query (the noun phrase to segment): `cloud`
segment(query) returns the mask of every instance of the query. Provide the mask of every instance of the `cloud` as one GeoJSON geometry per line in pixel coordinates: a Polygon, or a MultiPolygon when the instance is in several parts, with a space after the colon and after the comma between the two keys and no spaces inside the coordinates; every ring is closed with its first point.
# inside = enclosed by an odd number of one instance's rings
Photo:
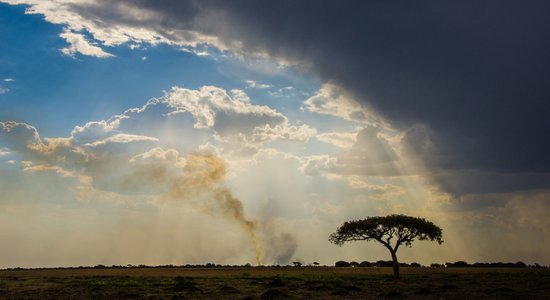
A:
{"type": "Polygon", "coordinates": [[[131,136],[115,136],[110,139],[99,141],[94,145],[90,144],[80,144],[74,138],[41,138],[36,128],[28,124],[9,121],[0,123],[0,145],[6,147],[12,152],[20,156],[22,169],[26,171],[39,172],[52,171],[65,177],[73,177],[78,179],[81,185],[75,188],[81,189],[85,186],[111,191],[118,175],[130,155],[151,147],[150,143],[144,147],[138,143],[131,143],[131,136]]]}
{"type": "Polygon", "coordinates": [[[381,176],[385,177],[396,176],[410,175],[406,170],[400,167],[405,158],[399,156],[386,138],[379,133],[379,129],[372,127],[366,127],[356,134],[355,141],[351,147],[342,149],[337,156],[323,155],[316,155],[305,158],[302,169],[306,175],[315,176],[324,174],[347,175],[376,176],[381,176]]]}
{"type": "Polygon", "coordinates": [[[116,134],[105,139],[96,141],[92,143],[87,144],[83,145],[88,147],[99,148],[111,144],[126,144],[140,142],[158,142],[158,139],[156,138],[144,136],[127,134],[121,134],[116,134]]]}
{"type": "Polygon", "coordinates": [[[11,152],[20,156],[24,170],[33,171],[45,171],[52,170],[66,177],[71,177],[80,178],[74,171],[82,167],[86,164],[90,154],[75,146],[71,138],[41,138],[36,128],[28,124],[11,121],[6,122],[0,122],[0,147],[4,146],[11,152]]]}
{"type": "Polygon", "coordinates": [[[328,132],[324,133],[316,134],[315,138],[320,141],[326,143],[342,148],[350,148],[356,143],[356,139],[357,133],[351,132],[328,132]]]}
{"type": "Polygon", "coordinates": [[[28,125],[28,124],[11,121],[2,122],[0,121],[0,139],[5,147],[9,147],[8,148],[18,152],[25,152],[29,151],[28,145],[39,145],[43,143],[35,127],[28,125]]]}
{"type": "Polygon", "coordinates": [[[235,3],[220,1],[181,1],[168,3],[153,1],[118,1],[114,5],[108,1],[92,0],[81,2],[67,1],[5,0],[6,4],[28,4],[27,13],[40,13],[51,23],[64,25],[70,32],[89,32],[98,43],[108,46],[130,43],[167,44],[181,47],[207,45],[239,54],[267,58],[308,67],[329,84],[308,100],[307,109],[359,121],[364,119],[364,107],[403,131],[420,124],[432,130],[432,142],[445,161],[428,161],[428,168],[467,168],[487,171],[522,172],[550,172],[550,159],[546,154],[550,145],[546,140],[548,102],[540,100],[548,98],[549,92],[544,81],[550,69],[544,51],[548,43],[544,24],[549,22],[543,13],[547,4],[524,6],[512,2],[499,5],[499,12],[494,12],[494,4],[488,3],[474,7],[469,3],[427,3],[423,5],[404,4],[398,10],[393,4],[362,2],[344,6],[330,1],[322,1],[313,6],[305,4],[291,5],[286,1],[279,1],[265,5],[246,1],[235,3]],[[323,30],[327,15],[336,16],[330,31],[323,30]],[[272,22],[274,16],[282,12],[286,15],[284,23],[272,22]],[[331,102],[344,103],[343,108],[335,107],[331,102]],[[361,105],[352,104],[345,99],[353,99],[361,105]],[[542,141],[535,147],[532,141],[542,141]],[[518,21],[509,23],[510,17],[518,21]]]}
{"type": "Polygon", "coordinates": [[[442,171],[432,176],[433,182],[447,192],[458,197],[475,194],[479,195],[495,193],[511,193],[528,190],[545,190],[550,184],[550,177],[548,174],[535,172],[527,173],[510,173],[488,172],[464,169],[466,170],[446,171],[442,171]]]}
{"type": "Polygon", "coordinates": [[[334,170],[337,163],[337,159],[328,155],[315,155],[306,157],[301,169],[306,175],[313,176],[317,176],[325,172],[334,170]]]}
{"type": "Polygon", "coordinates": [[[287,123],[283,123],[272,127],[268,124],[264,126],[259,126],[254,129],[253,141],[258,142],[280,140],[304,142],[307,142],[310,138],[316,134],[316,129],[313,128],[306,124],[298,126],[292,125],[288,125],[287,123]]]}
{"type": "Polygon", "coordinates": [[[120,119],[125,118],[122,116],[118,116],[113,119],[106,121],[103,120],[99,121],[94,121],[86,123],[84,126],[77,126],[71,131],[71,136],[77,143],[82,144],[90,143],[107,137],[118,132],[117,129],[120,125],[120,119]]]}
{"type": "MultiPolygon", "coordinates": [[[[278,98],[285,97],[294,97],[298,96],[298,94],[295,88],[291,86],[286,86],[281,88],[280,88],[275,91],[268,91],[268,94],[272,97],[278,98]]],[[[302,92],[301,94],[304,95],[306,94],[302,92]]]]}
{"type": "MultiPolygon", "coordinates": [[[[10,89],[6,87],[0,86],[0,95],[5,94],[7,94],[10,90],[10,89]]],[[[9,84],[10,83],[15,81],[14,79],[10,78],[4,78],[2,81],[9,84]]]]}
{"type": "Polygon", "coordinates": [[[212,128],[221,136],[231,135],[237,132],[246,133],[251,133],[256,126],[266,124],[274,125],[287,122],[286,117],[269,107],[256,105],[235,99],[228,95],[225,90],[213,87],[207,86],[195,91],[182,88],[173,88],[169,94],[164,98],[171,108],[176,109],[171,113],[181,113],[190,112],[196,121],[195,128],[212,128]]]}
{"type": "Polygon", "coordinates": [[[247,88],[256,89],[266,89],[271,87],[273,86],[264,83],[260,83],[256,81],[252,80],[246,80],[247,88]]]}
{"type": "MultiPolygon", "coordinates": [[[[140,7],[134,3],[121,1],[114,4],[100,0],[73,1],[68,0],[43,1],[39,0],[3,0],[2,2],[14,5],[23,4],[28,5],[26,13],[43,15],[48,22],[65,26],[64,31],[59,35],[72,46],[62,49],[63,53],[70,55],[77,53],[105,58],[113,55],[103,51],[100,47],[90,44],[80,32],[87,32],[95,41],[105,46],[115,46],[127,43],[147,43],[153,45],[163,43],[193,50],[205,44],[212,45],[222,50],[227,48],[216,36],[203,33],[188,26],[182,27],[170,21],[166,24],[163,14],[145,7],[140,7]]],[[[184,10],[178,14],[182,21],[198,12],[195,6],[190,3],[182,2],[177,6],[184,10]]],[[[191,26],[193,22],[184,21],[187,25],[191,26]]]]}
{"type": "MultiPolygon", "coordinates": [[[[76,126],[71,135],[76,142],[84,144],[101,140],[122,132],[130,134],[146,136],[155,136],[161,133],[177,132],[187,137],[185,141],[169,140],[167,142],[179,144],[187,149],[212,141],[213,136],[228,149],[239,144],[243,147],[256,148],[267,141],[294,141],[305,142],[315,134],[315,130],[306,124],[298,125],[292,125],[286,116],[269,107],[253,104],[248,96],[244,91],[234,89],[229,93],[223,89],[211,86],[206,86],[196,90],[174,87],[162,97],[151,99],[142,107],[129,109],[122,114],[114,116],[108,120],[90,122],[82,126],[76,126]]],[[[171,133],[162,139],[173,138],[171,133]]]]}
{"type": "Polygon", "coordinates": [[[524,173],[538,172],[547,175],[550,171],[549,144],[546,137],[550,121],[547,116],[549,91],[543,78],[547,78],[550,67],[544,51],[548,46],[546,27],[548,20],[544,14],[547,4],[525,6],[511,2],[500,4],[496,13],[492,2],[473,7],[471,3],[446,3],[432,2],[419,5],[404,2],[399,8],[389,3],[360,2],[344,5],[324,0],[313,6],[280,1],[269,3],[210,1],[181,1],[168,3],[155,1],[117,1],[116,6],[107,1],[88,1],[80,3],[65,1],[20,1],[10,0],[10,4],[25,3],[29,5],[28,13],[42,13],[47,21],[65,26],[73,32],[87,31],[102,45],[111,46],[129,42],[154,44],[163,43],[179,47],[205,45],[247,56],[269,58],[282,63],[306,66],[328,84],[307,101],[306,109],[360,122],[364,121],[366,108],[402,131],[420,125],[430,129],[434,152],[439,159],[426,161],[426,165],[431,171],[468,169],[487,172],[524,173]],[[333,16],[332,29],[324,31],[327,15],[333,16]],[[272,22],[273,17],[285,13],[285,23],[272,22]]]}
{"type": "Polygon", "coordinates": [[[341,118],[347,120],[355,121],[361,123],[367,122],[369,114],[350,94],[338,86],[332,83],[325,83],[316,93],[304,102],[305,108],[309,111],[321,114],[329,115],[341,118]]]}
{"type": "Polygon", "coordinates": [[[335,168],[335,172],[345,174],[351,174],[371,176],[399,176],[406,175],[399,165],[402,160],[397,154],[387,139],[383,137],[375,127],[368,127],[357,133],[356,142],[349,150],[343,150],[338,156],[338,162],[335,168]]]}
{"type": "Polygon", "coordinates": [[[115,137],[118,141],[118,147],[126,147],[120,143],[123,138],[134,140],[141,136],[141,145],[153,145],[156,138],[163,144],[173,146],[186,153],[205,144],[215,144],[227,154],[242,156],[254,154],[263,144],[271,141],[288,142],[307,142],[317,131],[306,124],[296,125],[291,124],[287,117],[272,108],[253,104],[245,91],[233,89],[230,93],[223,89],[211,86],[206,86],[196,90],[174,87],[162,97],[151,99],[141,107],[129,109],[120,115],[116,115],[107,120],[94,121],[75,127],[71,133],[72,141],[88,151],[93,147],[99,148],[114,147],[115,137]]]}
{"type": "Polygon", "coordinates": [[[223,30],[218,31],[219,36],[242,41],[247,51],[264,51],[273,57],[300,62],[310,66],[320,77],[345,91],[359,103],[354,107],[339,99],[338,94],[326,88],[308,100],[306,108],[318,112],[361,121],[361,113],[351,116],[350,112],[360,112],[362,107],[367,107],[402,131],[420,124],[431,130],[431,142],[438,159],[426,161],[428,168],[435,172],[440,169],[457,170],[465,168],[479,171],[516,174],[519,178],[534,171],[546,177],[550,171],[549,144],[545,136],[550,124],[544,112],[549,111],[548,102],[539,100],[548,98],[549,92],[542,78],[548,77],[549,67],[543,49],[549,44],[544,38],[548,31],[536,24],[549,24],[541,11],[547,4],[525,7],[511,2],[499,5],[499,11],[495,13],[493,3],[474,7],[467,3],[454,4],[430,3],[423,5],[406,4],[398,9],[389,4],[359,3],[344,6],[329,2],[321,2],[314,6],[296,5],[287,15],[285,24],[273,24],[269,17],[280,11],[286,11],[284,2],[269,4],[269,9],[252,4],[225,4],[217,2],[205,4],[206,9],[220,10],[226,13],[223,30]],[[320,32],[326,14],[341,16],[347,20],[334,19],[332,30],[320,32]],[[515,18],[520,23],[510,24],[509,18],[515,18]]]}
{"type": "Polygon", "coordinates": [[[387,183],[383,184],[376,184],[368,182],[365,177],[352,175],[344,178],[352,188],[364,190],[370,199],[383,200],[388,201],[388,199],[406,195],[407,193],[406,189],[400,186],[392,184],[387,183]]]}
{"type": "Polygon", "coordinates": [[[63,169],[62,167],[49,165],[33,164],[33,162],[29,161],[21,161],[22,170],[24,171],[31,172],[46,172],[50,171],[60,175],[60,176],[64,177],[77,178],[82,178],[74,172],[63,169]]]}
{"type": "Polygon", "coordinates": [[[10,153],[8,149],[6,148],[0,148],[0,157],[9,155],[10,153]]]}
{"type": "Polygon", "coordinates": [[[395,151],[390,144],[380,133],[379,129],[372,127],[366,127],[357,133],[356,142],[349,151],[344,151],[339,160],[351,163],[374,164],[392,162],[398,160],[398,157],[395,151]]]}
{"type": "Polygon", "coordinates": [[[250,98],[248,96],[243,90],[237,89],[232,89],[231,91],[232,97],[236,100],[244,102],[250,102],[250,98]]]}
{"type": "Polygon", "coordinates": [[[71,46],[61,49],[62,53],[68,56],[73,56],[77,53],[84,55],[90,56],[94,56],[99,58],[103,58],[112,57],[113,55],[104,51],[99,47],[92,44],[80,33],[76,33],[66,29],[63,33],[60,34],[60,37],[66,40],[71,46]]]}
{"type": "MultiPolygon", "coordinates": [[[[290,124],[288,118],[279,112],[266,106],[262,106],[251,103],[247,95],[242,90],[232,90],[232,96],[224,90],[219,88],[206,86],[198,90],[192,90],[180,88],[173,88],[160,102],[166,103],[171,111],[168,115],[189,114],[196,120],[192,128],[199,129],[207,129],[212,130],[216,137],[225,145],[227,150],[235,153],[243,151],[235,149],[235,145],[242,145],[243,148],[251,150],[268,141],[294,141],[305,142],[315,134],[315,130],[306,124],[298,126],[290,124]]],[[[123,119],[123,123],[128,121],[123,119]]]]}
{"type": "Polygon", "coordinates": [[[547,155],[549,143],[539,142],[535,148],[532,141],[544,141],[549,122],[544,112],[549,111],[548,102],[538,100],[547,98],[548,91],[542,79],[550,69],[544,65],[546,37],[543,27],[534,25],[548,22],[537,5],[527,7],[510,3],[502,4],[497,14],[488,3],[474,9],[470,4],[429,3],[419,6],[405,3],[405,9],[397,9],[390,4],[360,3],[345,6],[323,1],[313,7],[304,4],[294,5],[290,11],[285,1],[263,5],[248,2],[230,3],[222,1],[182,1],[171,3],[118,1],[116,5],[105,1],[88,1],[79,3],[68,1],[5,0],[11,4],[28,4],[27,13],[40,13],[51,23],[64,25],[68,32],[89,32],[93,39],[106,47],[125,43],[153,44],[164,43],[180,47],[206,45],[239,54],[273,59],[280,62],[300,64],[309,68],[327,83],[305,103],[305,109],[363,123],[367,117],[365,108],[389,122],[397,129],[404,131],[419,124],[431,130],[431,140],[440,160],[427,160],[428,169],[468,169],[491,172],[525,173],[534,172],[549,173],[550,161],[547,155]],[[346,17],[345,23],[336,19],[331,30],[321,32],[327,14],[346,17]],[[274,24],[270,16],[285,11],[285,24],[274,24]],[[519,19],[514,25],[507,21],[511,18],[519,19]]]}

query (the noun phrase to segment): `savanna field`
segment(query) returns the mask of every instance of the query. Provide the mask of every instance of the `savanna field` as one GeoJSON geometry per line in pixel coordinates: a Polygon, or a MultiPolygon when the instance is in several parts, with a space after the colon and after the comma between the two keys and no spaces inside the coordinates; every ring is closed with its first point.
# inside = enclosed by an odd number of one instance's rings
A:
{"type": "Polygon", "coordinates": [[[532,269],[528,268],[517,269],[513,268],[401,268],[401,279],[393,279],[391,268],[377,267],[370,268],[300,267],[234,267],[232,268],[134,268],[70,269],[8,270],[0,271],[0,299],[285,299],[480,299],[548,299],[550,292],[550,270],[543,268],[532,269]]]}

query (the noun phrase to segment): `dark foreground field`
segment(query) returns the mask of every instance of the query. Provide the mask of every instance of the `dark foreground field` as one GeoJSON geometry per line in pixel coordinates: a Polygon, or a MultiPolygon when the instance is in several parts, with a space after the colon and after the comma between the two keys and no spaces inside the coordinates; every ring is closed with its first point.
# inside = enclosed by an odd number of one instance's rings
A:
{"type": "Polygon", "coordinates": [[[382,298],[433,299],[550,299],[550,271],[546,269],[504,269],[460,268],[435,269],[425,268],[403,268],[401,280],[392,279],[390,268],[343,268],[321,267],[283,268],[253,267],[249,268],[147,268],[101,269],[25,270],[0,271],[0,299],[221,299],[278,299],[282,298],[305,299],[378,299],[382,298]]]}

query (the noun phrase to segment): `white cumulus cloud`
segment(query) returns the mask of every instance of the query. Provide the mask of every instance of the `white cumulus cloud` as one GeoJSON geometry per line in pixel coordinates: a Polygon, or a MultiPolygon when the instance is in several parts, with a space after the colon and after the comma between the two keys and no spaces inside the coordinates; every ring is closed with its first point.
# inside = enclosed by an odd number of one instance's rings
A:
{"type": "Polygon", "coordinates": [[[248,96],[241,90],[233,90],[229,93],[223,89],[211,86],[206,86],[196,90],[175,87],[159,98],[153,98],[141,107],[129,109],[106,120],[92,121],[74,128],[68,137],[41,137],[36,128],[28,124],[9,121],[0,123],[0,146],[7,151],[21,155],[21,159],[30,162],[26,169],[30,171],[49,171],[74,173],[87,177],[94,187],[111,192],[124,191],[128,188],[120,189],[120,173],[134,171],[136,163],[161,157],[174,163],[170,158],[174,156],[173,151],[185,154],[193,152],[219,153],[220,150],[226,155],[249,156],[258,152],[265,143],[272,141],[283,141],[303,143],[316,134],[316,130],[305,124],[293,125],[284,115],[269,107],[253,104],[248,96]]]}
{"type": "Polygon", "coordinates": [[[251,80],[246,80],[247,88],[256,89],[264,89],[272,87],[273,86],[268,84],[257,82],[259,81],[251,80]]]}
{"type": "Polygon", "coordinates": [[[100,58],[112,57],[113,55],[104,51],[104,50],[97,46],[92,44],[87,40],[83,34],[70,31],[71,30],[66,30],[59,35],[68,42],[71,46],[61,49],[62,53],[68,56],[74,56],[77,52],[83,55],[99,57],[100,58]]]}
{"type": "Polygon", "coordinates": [[[26,13],[43,15],[46,21],[55,24],[63,25],[65,30],[59,35],[71,45],[61,50],[69,56],[78,53],[103,58],[113,56],[97,46],[90,43],[80,32],[88,32],[95,41],[105,46],[115,46],[127,43],[139,44],[146,43],[153,45],[161,43],[194,49],[201,45],[211,45],[221,50],[226,50],[227,46],[216,37],[212,35],[205,34],[193,29],[191,25],[183,28],[177,24],[166,23],[163,15],[149,9],[141,8],[131,3],[121,2],[105,2],[97,0],[54,0],[50,1],[36,0],[0,0],[2,2],[14,5],[23,4],[28,5],[26,13]]]}
{"type": "Polygon", "coordinates": [[[156,142],[159,140],[156,138],[138,135],[124,134],[116,134],[105,139],[93,142],[94,143],[85,144],[85,146],[96,147],[103,146],[109,144],[127,144],[137,142],[156,142]]]}

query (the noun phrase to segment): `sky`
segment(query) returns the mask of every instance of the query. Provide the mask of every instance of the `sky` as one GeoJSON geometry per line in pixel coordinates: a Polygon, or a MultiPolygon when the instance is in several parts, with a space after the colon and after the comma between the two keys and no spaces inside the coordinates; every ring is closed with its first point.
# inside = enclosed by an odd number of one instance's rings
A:
{"type": "Polygon", "coordinates": [[[428,219],[443,228],[443,245],[420,241],[398,252],[400,261],[426,264],[458,261],[550,263],[547,250],[550,246],[550,117],[550,78],[548,2],[541,1],[423,1],[412,4],[408,1],[207,1],[0,0],[0,267],[30,267],[145,264],[288,264],[295,261],[332,265],[336,261],[390,260],[383,246],[372,242],[353,242],[340,247],[329,243],[328,238],[343,222],[379,215],[404,214],[428,219]]]}

